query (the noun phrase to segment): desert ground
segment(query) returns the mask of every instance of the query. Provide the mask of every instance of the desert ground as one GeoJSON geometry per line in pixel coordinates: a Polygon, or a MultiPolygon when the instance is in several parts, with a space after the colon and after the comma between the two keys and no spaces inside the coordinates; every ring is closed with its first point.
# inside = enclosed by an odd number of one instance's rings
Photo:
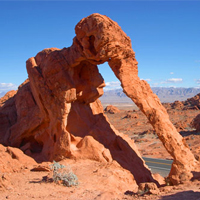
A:
{"type": "MultiPolygon", "coordinates": [[[[159,200],[173,200],[186,199],[195,200],[200,199],[200,178],[185,182],[177,186],[166,185],[164,178],[157,175],[163,185],[153,192],[140,191],[137,187],[132,187],[134,185],[134,179],[132,179],[130,172],[122,168],[115,162],[109,163],[105,163],[89,160],[81,160],[65,159],[61,161],[62,164],[70,167],[73,173],[77,175],[79,183],[77,186],[67,187],[52,181],[53,173],[50,168],[51,162],[37,163],[30,158],[25,162],[28,156],[23,155],[15,152],[9,154],[5,147],[1,147],[1,154],[4,161],[0,165],[3,169],[1,169],[0,199],[22,200],[35,199],[50,199],[55,200],[59,199],[74,200],[124,200],[140,199],[159,200]]],[[[114,106],[120,110],[117,112],[105,112],[110,122],[121,132],[125,133],[134,140],[142,156],[155,158],[172,159],[163,146],[151,126],[142,112],[133,105],[125,104],[118,104],[114,106]]],[[[200,142],[200,133],[195,131],[190,124],[192,120],[199,112],[199,110],[189,110],[167,109],[171,120],[185,140],[197,159],[199,159],[200,153],[199,140],[200,142]]]]}
{"type": "MultiPolygon", "coordinates": [[[[107,117],[108,117],[110,122],[114,125],[116,129],[123,133],[127,135],[134,140],[142,156],[165,159],[172,159],[172,158],[165,149],[146,117],[135,105],[131,104],[115,104],[115,106],[121,111],[113,114],[106,112],[107,117]]],[[[199,114],[199,110],[193,110],[173,109],[169,108],[168,104],[164,104],[168,112],[170,119],[179,132],[184,138],[191,150],[197,157],[200,156],[200,148],[199,144],[200,140],[200,133],[196,131],[191,125],[191,121],[199,114]]],[[[104,104],[104,107],[109,106],[106,104],[104,104]]]]}

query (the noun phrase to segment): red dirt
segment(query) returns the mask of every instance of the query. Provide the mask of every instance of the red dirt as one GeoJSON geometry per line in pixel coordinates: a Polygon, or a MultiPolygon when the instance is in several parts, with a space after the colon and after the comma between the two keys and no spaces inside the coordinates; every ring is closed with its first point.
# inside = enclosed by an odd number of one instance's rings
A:
{"type": "MultiPolygon", "coordinates": [[[[39,165],[30,159],[29,166],[26,161],[28,157],[21,152],[12,148],[11,149],[18,159],[24,161],[19,164],[18,160],[11,158],[14,154],[10,153],[6,153],[2,150],[0,155],[4,156],[4,166],[7,165],[6,171],[1,168],[0,177],[0,199],[9,199],[16,200],[21,199],[25,200],[32,199],[48,199],[52,200],[63,199],[73,200],[77,199],[82,200],[101,200],[105,199],[122,200],[142,199],[153,200],[177,200],[185,199],[196,200],[200,198],[200,175],[198,174],[199,178],[193,181],[186,182],[177,186],[168,186],[160,187],[156,192],[156,194],[144,194],[138,193],[138,187],[132,187],[136,185],[131,173],[121,167],[115,162],[109,163],[105,163],[89,160],[78,160],[66,159],[61,161],[62,164],[70,166],[73,172],[77,175],[79,182],[79,186],[67,187],[51,182],[44,181],[46,177],[52,178],[52,171],[31,171],[31,169],[39,165]],[[17,166],[17,170],[12,170],[17,166]]],[[[125,133],[135,140],[140,152],[143,156],[167,159],[171,159],[171,158],[155,134],[149,123],[148,124],[146,118],[140,111],[134,110],[133,114],[139,116],[136,118],[124,118],[129,112],[130,108],[125,108],[119,107],[121,113],[111,114],[107,114],[109,119],[120,131],[125,133]]],[[[200,150],[199,146],[200,134],[189,127],[190,122],[197,113],[197,110],[189,111],[168,110],[171,119],[174,124],[180,122],[186,124],[181,133],[190,147],[192,151],[196,156],[200,156],[200,150]]],[[[41,164],[40,170],[45,169],[49,169],[50,162],[46,162],[41,164]]],[[[5,150],[5,146],[1,148],[5,150]]]]}

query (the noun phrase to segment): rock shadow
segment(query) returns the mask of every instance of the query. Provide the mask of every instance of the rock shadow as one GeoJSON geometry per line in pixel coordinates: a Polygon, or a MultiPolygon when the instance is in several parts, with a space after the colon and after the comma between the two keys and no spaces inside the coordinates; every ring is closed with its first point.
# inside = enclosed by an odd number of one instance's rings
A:
{"type": "Polygon", "coordinates": [[[200,172],[198,172],[192,171],[193,177],[191,180],[191,181],[195,180],[199,180],[200,182],[200,172]]]}
{"type": "Polygon", "coordinates": [[[160,198],[159,200],[181,200],[185,199],[185,200],[187,199],[192,200],[196,200],[200,198],[200,192],[195,192],[191,190],[187,191],[179,192],[178,193],[165,196],[160,198]]]}
{"type": "Polygon", "coordinates": [[[192,135],[200,135],[200,132],[198,132],[195,130],[191,131],[181,131],[179,132],[182,137],[184,137],[192,135]]]}
{"type": "Polygon", "coordinates": [[[121,134],[116,130],[114,128],[108,121],[106,117],[103,113],[93,114],[93,110],[91,109],[90,105],[77,102],[73,102],[71,105],[71,109],[68,116],[68,121],[66,129],[69,132],[74,136],[83,138],[86,136],[91,136],[97,141],[102,144],[105,148],[109,150],[113,159],[119,163],[123,168],[129,170],[133,175],[137,183],[146,182],[156,182],[157,185],[159,185],[157,181],[155,181],[149,169],[146,167],[142,158],[138,156],[137,152],[138,153],[134,143],[130,138],[124,138],[125,136],[121,134]]]}

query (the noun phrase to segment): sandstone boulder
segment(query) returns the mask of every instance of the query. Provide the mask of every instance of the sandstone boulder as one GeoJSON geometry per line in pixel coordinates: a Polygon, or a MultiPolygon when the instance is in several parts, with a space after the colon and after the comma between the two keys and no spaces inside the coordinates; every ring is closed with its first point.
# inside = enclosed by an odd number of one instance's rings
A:
{"type": "Polygon", "coordinates": [[[139,184],[138,193],[143,195],[144,194],[152,194],[156,195],[159,194],[160,191],[159,190],[156,184],[154,183],[150,183],[146,182],[148,183],[141,183],[139,184]]]}
{"type": "Polygon", "coordinates": [[[171,104],[172,109],[178,109],[182,110],[184,106],[184,104],[180,101],[175,101],[175,102],[171,104]]]}
{"type": "Polygon", "coordinates": [[[126,115],[126,116],[123,117],[125,118],[134,119],[138,118],[138,114],[130,111],[128,111],[126,115]]]}
{"type": "Polygon", "coordinates": [[[192,120],[191,125],[192,127],[196,129],[196,131],[198,131],[199,133],[200,129],[200,114],[198,115],[192,120]]]}
{"type": "Polygon", "coordinates": [[[1,157],[0,158],[0,171],[1,173],[16,172],[20,172],[22,169],[31,167],[31,166],[36,164],[36,162],[31,158],[23,153],[20,149],[11,147],[4,147],[4,146],[0,144],[0,153],[1,157]]]}
{"type": "Polygon", "coordinates": [[[117,107],[111,105],[107,106],[104,110],[104,111],[109,113],[112,114],[119,113],[120,111],[117,107]]]}
{"type": "Polygon", "coordinates": [[[101,103],[98,99],[103,93],[103,88],[105,84],[101,75],[98,70],[97,65],[107,62],[120,82],[124,92],[128,95],[147,117],[167,150],[171,154],[174,159],[171,171],[169,175],[173,183],[179,183],[182,174],[187,174],[188,179],[192,176],[191,172],[194,168],[195,164],[195,158],[185,143],[180,135],[170,121],[167,112],[151,89],[147,82],[138,77],[137,61],[131,46],[131,40],[121,29],[118,24],[107,17],[99,14],[93,14],[88,17],[81,20],[75,27],[76,36],[71,47],[60,49],[55,48],[45,49],[33,57],[27,60],[26,65],[29,77],[18,89],[17,93],[2,104],[0,108],[0,143],[5,145],[19,148],[38,161],[45,161],[60,160],[64,158],[85,158],[84,157],[110,162],[110,160],[115,160],[124,168],[130,171],[133,175],[137,183],[155,181],[150,171],[144,163],[135,145],[133,140],[118,132],[108,121],[104,114],[101,103]],[[93,156],[91,149],[95,150],[93,156]]]}

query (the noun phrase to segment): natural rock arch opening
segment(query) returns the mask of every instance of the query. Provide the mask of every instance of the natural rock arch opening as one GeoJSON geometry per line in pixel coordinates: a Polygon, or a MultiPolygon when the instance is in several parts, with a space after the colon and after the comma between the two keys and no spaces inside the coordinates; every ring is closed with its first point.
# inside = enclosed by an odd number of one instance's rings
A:
{"type": "Polygon", "coordinates": [[[120,82],[124,92],[141,110],[146,115],[166,149],[174,159],[171,171],[169,175],[171,181],[175,184],[180,182],[183,174],[186,179],[192,177],[191,172],[194,168],[196,162],[194,157],[180,135],[176,130],[170,121],[167,113],[156,95],[152,92],[150,87],[147,82],[141,80],[138,76],[137,62],[135,58],[135,54],[132,49],[130,40],[117,24],[107,17],[99,14],[93,14],[88,17],[81,20],[75,28],[76,36],[71,47],[60,49],[53,48],[44,50],[40,52],[34,57],[27,60],[27,68],[29,79],[20,86],[17,94],[8,101],[4,102],[0,109],[0,116],[3,122],[0,128],[0,143],[20,148],[25,152],[39,161],[50,160],[59,160],[66,157],[87,158],[107,162],[115,160],[123,167],[132,172],[137,183],[144,182],[154,181],[151,173],[144,163],[133,141],[126,136],[118,132],[108,121],[106,117],[103,113],[103,109],[98,99],[103,93],[104,82],[98,70],[97,65],[107,62],[120,82]],[[34,143],[39,144],[40,151],[32,150],[34,143]],[[7,110],[10,105],[12,110],[7,110]]]}

